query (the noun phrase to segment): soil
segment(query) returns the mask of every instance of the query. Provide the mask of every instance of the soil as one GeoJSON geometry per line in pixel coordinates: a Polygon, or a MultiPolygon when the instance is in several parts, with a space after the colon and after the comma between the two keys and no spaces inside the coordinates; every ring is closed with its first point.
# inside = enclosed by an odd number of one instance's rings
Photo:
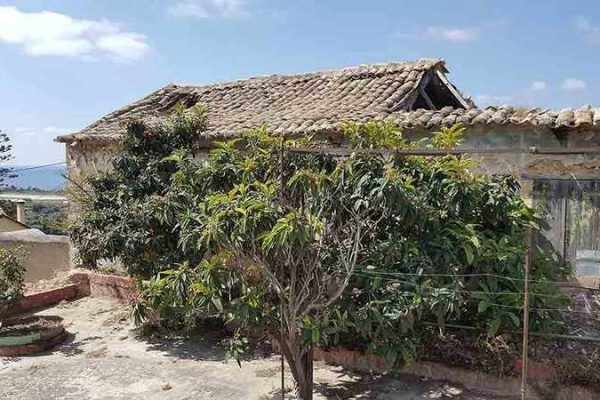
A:
{"type": "MultiPolygon", "coordinates": [[[[49,353],[32,357],[0,359],[0,400],[45,400],[50,399],[73,400],[183,400],[187,399],[202,400],[272,400],[281,399],[280,356],[267,354],[262,350],[244,360],[240,369],[235,361],[228,361],[223,350],[210,334],[186,339],[175,336],[168,338],[142,338],[128,316],[129,308],[109,300],[93,298],[84,298],[71,303],[61,304],[43,313],[63,316],[65,325],[72,337],[49,353]]],[[[396,400],[445,399],[470,400],[498,400],[498,397],[467,390],[448,382],[421,379],[400,375],[361,374],[315,362],[315,400],[359,399],[396,400]]],[[[286,398],[291,399],[292,382],[288,371],[285,375],[286,398]]]]}

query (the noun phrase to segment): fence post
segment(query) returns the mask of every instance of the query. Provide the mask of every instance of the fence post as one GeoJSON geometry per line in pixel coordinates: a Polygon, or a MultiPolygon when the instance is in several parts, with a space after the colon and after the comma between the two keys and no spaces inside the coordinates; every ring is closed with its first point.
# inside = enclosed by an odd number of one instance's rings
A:
{"type": "Polygon", "coordinates": [[[528,357],[528,347],[529,325],[529,284],[530,262],[531,233],[531,229],[527,228],[525,236],[524,274],[524,294],[523,317],[523,321],[522,366],[521,393],[521,399],[526,400],[527,392],[528,357]]]}

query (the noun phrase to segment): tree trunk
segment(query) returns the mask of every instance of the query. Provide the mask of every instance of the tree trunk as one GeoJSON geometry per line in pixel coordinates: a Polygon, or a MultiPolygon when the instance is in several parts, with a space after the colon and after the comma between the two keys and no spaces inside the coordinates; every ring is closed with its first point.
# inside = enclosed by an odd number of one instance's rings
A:
{"type": "Polygon", "coordinates": [[[296,382],[295,393],[298,400],[313,400],[313,394],[314,385],[313,374],[313,348],[311,344],[310,347],[298,361],[296,364],[298,368],[296,372],[302,378],[298,380],[296,382]]]}
{"type": "Polygon", "coordinates": [[[289,341],[289,338],[281,338],[280,343],[281,349],[290,369],[295,382],[295,395],[298,400],[313,400],[313,347],[309,344],[308,350],[302,343],[301,338],[295,338],[289,341]]]}

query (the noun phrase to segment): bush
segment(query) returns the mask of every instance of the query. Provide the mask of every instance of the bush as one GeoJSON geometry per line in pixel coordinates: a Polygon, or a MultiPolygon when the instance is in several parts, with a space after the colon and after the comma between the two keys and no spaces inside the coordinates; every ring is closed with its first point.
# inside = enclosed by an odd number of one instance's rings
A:
{"type": "MultiPolygon", "coordinates": [[[[536,230],[540,222],[536,212],[521,199],[519,183],[512,177],[491,177],[472,173],[473,162],[465,157],[408,157],[367,151],[371,149],[409,148],[416,145],[403,139],[401,133],[391,124],[374,122],[346,126],[345,135],[356,152],[342,162],[321,154],[287,154],[283,179],[292,196],[297,185],[320,187],[343,175],[336,195],[342,207],[370,210],[364,222],[369,227],[369,236],[362,241],[356,269],[341,300],[324,311],[306,318],[303,327],[306,337],[325,345],[345,345],[385,355],[390,363],[417,358],[424,339],[434,331],[432,324],[443,330],[445,323],[466,324],[481,329],[490,337],[522,328],[523,257],[527,230],[536,230]]],[[[211,154],[205,166],[191,167],[183,161],[171,191],[193,197],[196,201],[187,203],[178,217],[182,246],[210,255],[216,251],[225,214],[228,225],[247,220],[246,204],[224,208],[214,206],[257,190],[251,185],[265,185],[276,192],[279,179],[279,151],[281,143],[266,132],[260,130],[232,142],[221,144],[211,154]]],[[[162,311],[163,318],[187,320],[191,324],[201,314],[231,318],[249,318],[255,321],[278,320],[276,307],[265,314],[256,305],[273,294],[272,287],[260,283],[260,272],[251,278],[245,274],[262,269],[255,259],[244,268],[237,268],[220,260],[208,259],[200,263],[185,263],[145,283],[145,299],[138,309],[142,314],[145,306],[162,311]]],[[[562,307],[567,301],[552,282],[563,278],[564,272],[554,256],[537,249],[531,272],[532,309],[531,330],[546,331],[560,329],[561,316],[550,309],[562,307]]],[[[463,129],[455,127],[438,132],[429,145],[438,148],[448,148],[458,145],[463,129]]],[[[321,263],[329,265],[337,263],[335,247],[323,247],[321,263]]]]}
{"type": "Polygon", "coordinates": [[[11,302],[16,300],[23,296],[25,268],[23,264],[23,258],[20,249],[12,249],[0,248],[0,302],[11,302]]]}
{"type": "Polygon", "coordinates": [[[171,196],[171,184],[179,169],[178,157],[193,157],[195,137],[203,132],[206,127],[205,111],[197,107],[188,110],[178,107],[176,112],[168,122],[150,129],[141,123],[131,123],[128,127],[122,149],[112,164],[112,170],[91,178],[81,186],[75,195],[81,208],[80,216],[69,228],[71,238],[84,267],[96,268],[98,260],[105,259],[122,262],[130,274],[148,278],[171,265],[188,260],[196,260],[195,253],[183,251],[179,245],[179,226],[175,215],[185,210],[177,208],[181,203],[171,196]]]}
{"type": "MultiPolygon", "coordinates": [[[[93,262],[100,258],[121,258],[130,273],[145,278],[135,313],[139,321],[159,316],[171,326],[192,325],[201,317],[217,317],[249,331],[278,335],[282,302],[298,319],[284,318],[290,334],[302,337],[302,353],[306,343],[359,347],[386,356],[390,363],[417,358],[425,338],[448,323],[470,325],[485,332],[487,337],[522,328],[523,263],[526,232],[537,229],[541,219],[521,198],[518,182],[512,177],[492,177],[471,173],[474,163],[466,157],[405,157],[393,151],[423,145],[444,150],[459,145],[464,129],[459,126],[439,131],[428,143],[408,142],[394,124],[379,122],[345,125],[344,134],[354,152],[342,160],[320,152],[304,153],[284,150],[320,145],[311,139],[284,141],[263,129],[255,129],[234,140],[217,144],[206,162],[194,161],[193,138],[207,126],[204,116],[180,111],[169,124],[152,131],[140,123],[129,126],[122,155],[115,161],[113,171],[90,181],[91,192],[80,221],[71,235],[83,258],[93,262]],[[296,280],[303,268],[316,272],[305,281],[296,280]],[[342,288],[340,302],[328,302],[342,288]],[[360,222],[361,235],[353,233],[360,222]],[[390,150],[385,154],[371,149],[390,150]]],[[[564,272],[552,254],[537,252],[532,269],[531,330],[544,331],[560,328],[561,316],[553,310],[567,302],[552,281],[561,280],[564,272]]]]}

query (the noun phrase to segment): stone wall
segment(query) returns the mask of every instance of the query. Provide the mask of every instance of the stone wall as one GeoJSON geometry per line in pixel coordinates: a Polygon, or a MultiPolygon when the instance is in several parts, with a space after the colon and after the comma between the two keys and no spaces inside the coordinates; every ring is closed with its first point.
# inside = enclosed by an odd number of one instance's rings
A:
{"type": "Polygon", "coordinates": [[[66,145],[66,153],[67,171],[70,179],[77,181],[84,179],[89,176],[106,171],[110,168],[113,157],[119,149],[119,145],[98,145],[92,144],[88,145],[80,142],[69,144],[66,145]]]}

